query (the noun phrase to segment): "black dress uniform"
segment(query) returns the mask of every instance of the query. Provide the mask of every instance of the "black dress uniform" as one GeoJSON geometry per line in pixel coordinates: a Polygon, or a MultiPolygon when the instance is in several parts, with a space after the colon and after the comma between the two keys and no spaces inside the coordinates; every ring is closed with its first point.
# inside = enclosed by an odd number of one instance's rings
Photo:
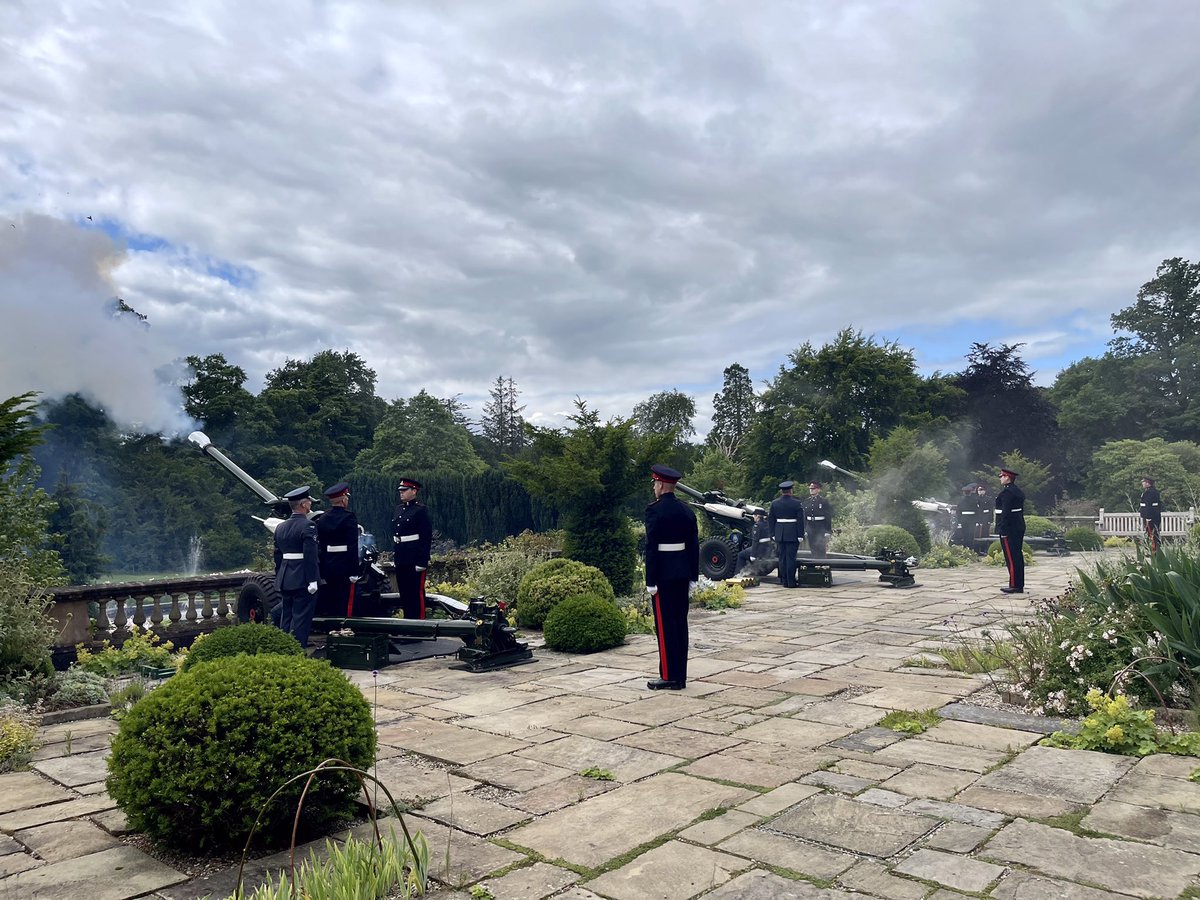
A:
{"type": "MultiPolygon", "coordinates": [[[[396,508],[393,518],[394,557],[397,586],[405,619],[422,619],[426,618],[425,601],[425,589],[426,571],[429,563],[432,539],[432,524],[427,508],[415,500],[401,502],[396,508]]],[[[412,479],[402,479],[400,487],[420,489],[421,484],[412,479]]]]}
{"type": "Polygon", "coordinates": [[[752,532],[749,544],[739,552],[737,563],[739,573],[750,567],[752,574],[758,574],[750,564],[774,556],[771,546],[772,536],[771,526],[764,516],[756,519],[752,532]]]}
{"type": "Polygon", "coordinates": [[[1143,483],[1148,485],[1141,495],[1139,505],[1139,510],[1143,523],[1144,529],[1151,547],[1151,552],[1157,552],[1161,527],[1161,496],[1151,479],[1144,479],[1143,483]]]}
{"type": "MultiPolygon", "coordinates": [[[[275,586],[282,596],[280,628],[294,635],[302,647],[307,647],[309,634],[316,603],[316,595],[308,591],[308,585],[319,582],[319,573],[316,526],[303,512],[293,512],[291,516],[275,528],[274,539],[275,586]]],[[[294,501],[309,498],[307,486],[285,494],[285,500],[294,501]]]]}
{"type": "MultiPolygon", "coordinates": [[[[805,512],[804,535],[813,558],[827,559],[828,547],[832,529],[833,509],[831,503],[817,492],[801,502],[805,512]]],[[[810,482],[810,488],[820,488],[820,482],[810,482]]]]}
{"type": "Polygon", "coordinates": [[[979,508],[976,482],[963,487],[961,496],[956,510],[954,531],[950,543],[973,549],[977,530],[977,524],[979,517],[979,508]]]}
{"type": "Polygon", "coordinates": [[[768,518],[773,536],[779,549],[779,560],[778,571],[781,582],[785,587],[792,588],[797,587],[796,570],[796,561],[799,545],[805,534],[804,523],[805,512],[801,501],[790,493],[795,482],[785,481],[780,484],[780,489],[785,492],[770,503],[768,518]]]}
{"type": "MultiPolygon", "coordinates": [[[[1000,590],[1006,593],[1017,593],[1024,591],[1024,567],[1023,544],[1025,533],[1025,523],[1023,511],[1025,495],[1015,483],[1011,482],[1002,488],[995,502],[996,532],[1000,541],[1009,575],[1009,586],[1000,590]]],[[[1006,470],[1001,470],[1001,474],[1015,478],[1017,474],[1006,470]]]]}
{"type": "MultiPolygon", "coordinates": [[[[317,611],[321,616],[347,616],[351,614],[348,608],[351,578],[360,574],[360,565],[358,545],[359,527],[355,514],[346,507],[333,506],[316,521],[321,580],[317,611]]],[[[349,493],[349,484],[342,482],[324,491],[325,496],[332,499],[349,493]]]]}
{"type": "MultiPolygon", "coordinates": [[[[699,545],[697,524],[693,510],[670,492],[665,492],[645,509],[646,539],[645,563],[647,588],[654,588],[652,599],[659,656],[660,680],[647,683],[651,689],[683,689],[687,678],[689,584],[699,579],[699,545]]],[[[681,473],[666,466],[651,466],[652,476],[656,481],[672,485],[680,479],[681,473]]]]}

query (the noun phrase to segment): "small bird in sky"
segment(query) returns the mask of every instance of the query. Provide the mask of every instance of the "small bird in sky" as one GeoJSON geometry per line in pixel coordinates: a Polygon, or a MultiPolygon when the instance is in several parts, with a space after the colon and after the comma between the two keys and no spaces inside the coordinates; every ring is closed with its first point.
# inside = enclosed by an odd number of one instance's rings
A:
{"type": "Polygon", "coordinates": [[[93,220],[92,219],[92,216],[90,215],[85,218],[89,221],[93,220]]]}

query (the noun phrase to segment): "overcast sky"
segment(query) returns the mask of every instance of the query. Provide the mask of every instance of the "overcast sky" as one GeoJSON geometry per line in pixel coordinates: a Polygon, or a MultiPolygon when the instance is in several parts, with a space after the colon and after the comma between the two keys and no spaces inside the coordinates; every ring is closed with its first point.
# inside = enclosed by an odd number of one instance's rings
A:
{"type": "Polygon", "coordinates": [[[367,2],[2,0],[0,25],[0,392],[87,390],[123,421],[186,431],[160,382],[178,375],[174,359],[219,352],[249,372],[252,391],[270,369],[326,348],[358,352],[376,372],[382,397],[459,394],[477,410],[498,373],[514,378],[534,422],[557,422],[578,394],[607,416],[623,414],[651,393],[676,387],[696,397],[702,434],[724,366],[740,361],[760,384],[806,339],[820,345],[847,325],[914,349],[923,372],[960,370],[972,341],[1020,343],[1041,384],[1070,361],[1103,351],[1111,313],[1128,304],[1164,257],[1200,257],[1200,4],[1190,0],[807,2],[519,2],[367,2]],[[149,327],[113,319],[104,304],[115,293],[148,317],[149,327]]]}

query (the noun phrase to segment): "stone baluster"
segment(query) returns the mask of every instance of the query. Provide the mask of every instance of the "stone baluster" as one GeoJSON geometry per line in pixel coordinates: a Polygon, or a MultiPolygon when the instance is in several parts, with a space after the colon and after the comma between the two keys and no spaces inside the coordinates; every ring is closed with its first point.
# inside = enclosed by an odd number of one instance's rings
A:
{"type": "MultiPolygon", "coordinates": [[[[116,605],[114,620],[114,624],[117,630],[123,632],[127,630],[128,620],[128,615],[126,609],[128,597],[118,597],[114,601],[116,605]]],[[[102,601],[101,607],[106,606],[108,601],[102,601]]]]}
{"type": "Polygon", "coordinates": [[[212,593],[209,591],[201,591],[202,602],[201,615],[202,620],[207,621],[211,620],[214,615],[214,610],[212,602],[212,593]]]}
{"type": "MultiPolygon", "coordinates": [[[[176,625],[180,622],[182,617],[180,595],[176,593],[167,594],[169,601],[169,611],[167,617],[172,625],[176,625]]],[[[190,599],[190,592],[184,592],[183,597],[190,599]]],[[[188,602],[186,598],[184,602],[188,602]]]]}
{"type": "Polygon", "coordinates": [[[95,623],[97,633],[101,635],[106,635],[111,626],[107,611],[108,600],[102,600],[97,603],[97,611],[95,623]]]}
{"type": "Polygon", "coordinates": [[[145,596],[140,594],[131,598],[134,603],[134,614],[133,621],[140,631],[146,629],[146,621],[145,596]]]}
{"type": "Polygon", "coordinates": [[[163,620],[163,612],[162,605],[163,595],[157,594],[153,594],[153,602],[150,620],[151,627],[160,626],[163,620]]]}

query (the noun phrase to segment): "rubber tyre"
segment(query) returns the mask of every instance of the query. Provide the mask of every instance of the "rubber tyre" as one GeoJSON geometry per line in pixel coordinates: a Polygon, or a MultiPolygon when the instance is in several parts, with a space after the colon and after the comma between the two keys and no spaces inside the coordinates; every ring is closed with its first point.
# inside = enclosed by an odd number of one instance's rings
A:
{"type": "Polygon", "coordinates": [[[273,576],[264,574],[250,576],[239,591],[237,603],[237,614],[239,622],[246,623],[251,621],[270,624],[272,620],[269,614],[281,603],[281,595],[275,586],[273,576]]]}
{"type": "Polygon", "coordinates": [[[700,573],[711,580],[716,581],[723,580],[733,576],[737,565],[737,552],[729,541],[723,538],[711,538],[704,541],[700,547],[700,573]]]}

